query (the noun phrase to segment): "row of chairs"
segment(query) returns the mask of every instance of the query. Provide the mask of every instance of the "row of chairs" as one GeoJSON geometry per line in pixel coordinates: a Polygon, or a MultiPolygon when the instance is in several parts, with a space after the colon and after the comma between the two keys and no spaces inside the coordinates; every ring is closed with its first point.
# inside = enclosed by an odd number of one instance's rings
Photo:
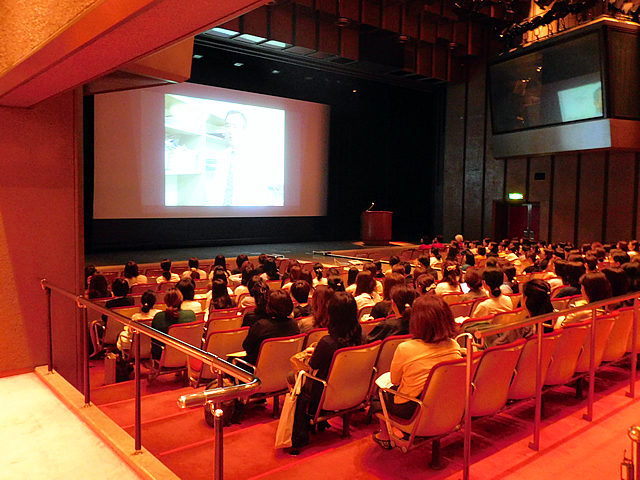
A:
{"type": "MultiPolygon", "coordinates": [[[[405,451],[425,441],[432,441],[432,466],[439,465],[439,442],[442,437],[459,429],[462,424],[465,410],[465,387],[466,361],[442,362],[433,368],[420,397],[416,400],[418,407],[414,416],[408,420],[403,420],[390,415],[382,398],[383,412],[377,415],[385,421],[393,444],[405,451]],[[406,434],[400,437],[394,433],[393,426],[406,434]]],[[[509,401],[530,399],[535,396],[538,340],[537,335],[526,340],[522,339],[508,345],[494,347],[478,353],[474,359],[473,386],[470,414],[473,418],[493,415],[502,410],[509,401]]],[[[590,321],[570,325],[544,335],[542,349],[542,382],[546,389],[580,380],[589,372],[590,353],[590,321]]],[[[596,320],[596,346],[593,357],[597,368],[603,362],[616,362],[632,349],[630,334],[633,320],[633,308],[625,308],[611,314],[599,316],[596,320]]],[[[394,395],[394,390],[385,390],[394,395]]]]}

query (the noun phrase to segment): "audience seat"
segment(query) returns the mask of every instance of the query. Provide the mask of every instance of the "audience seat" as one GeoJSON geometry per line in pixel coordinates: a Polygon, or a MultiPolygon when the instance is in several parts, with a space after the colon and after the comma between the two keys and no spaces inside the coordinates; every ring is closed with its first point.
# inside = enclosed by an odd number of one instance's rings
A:
{"type": "MultiPolygon", "coordinates": [[[[153,360],[148,376],[148,382],[151,383],[160,375],[168,373],[186,371],[187,365],[187,355],[171,347],[163,346],[160,360],[153,360]]],[[[189,323],[171,325],[168,330],[168,335],[173,337],[195,347],[200,348],[204,329],[204,321],[197,321],[189,323]]]]}

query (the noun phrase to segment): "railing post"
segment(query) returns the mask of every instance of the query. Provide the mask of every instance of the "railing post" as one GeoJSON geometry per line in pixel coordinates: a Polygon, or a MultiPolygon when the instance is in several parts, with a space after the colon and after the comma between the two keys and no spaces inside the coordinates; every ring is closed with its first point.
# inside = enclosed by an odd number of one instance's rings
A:
{"type": "Polygon", "coordinates": [[[542,322],[538,322],[537,325],[537,337],[538,342],[537,349],[536,380],[536,386],[534,426],[534,430],[533,441],[529,443],[529,448],[535,451],[539,451],[540,445],[541,418],[542,398],[542,360],[543,338],[544,328],[542,322]]]}
{"type": "Polygon", "coordinates": [[[465,412],[464,441],[463,480],[468,480],[470,477],[470,465],[471,461],[470,457],[471,445],[471,411],[472,377],[473,353],[473,338],[470,334],[466,334],[466,347],[467,351],[466,372],[465,412]]]}
{"type": "Polygon", "coordinates": [[[47,343],[48,353],[48,372],[51,373],[53,369],[53,353],[52,324],[51,301],[51,288],[45,287],[46,294],[47,300],[47,343]]]}
{"type": "Polygon", "coordinates": [[[134,336],[133,341],[135,344],[134,354],[135,358],[135,449],[136,453],[141,452],[141,388],[140,361],[140,333],[136,330],[134,330],[134,336]]]}
{"type": "MultiPolygon", "coordinates": [[[[224,420],[223,416],[222,403],[218,402],[209,402],[208,407],[210,408],[214,418],[215,443],[214,462],[214,480],[223,480],[224,476],[223,467],[224,469],[223,442],[223,432],[224,420]]],[[[217,369],[217,384],[218,388],[223,387],[224,383],[223,372],[217,369]]]]}
{"type": "Polygon", "coordinates": [[[88,312],[87,307],[81,306],[83,312],[82,319],[82,341],[83,351],[84,385],[84,395],[85,407],[90,406],[90,366],[89,362],[88,339],[89,335],[88,316],[88,312]]]}
{"type": "Polygon", "coordinates": [[[635,386],[637,370],[637,345],[636,343],[638,330],[639,310],[639,306],[638,297],[634,297],[634,311],[632,327],[632,339],[631,362],[631,366],[630,387],[629,391],[626,395],[627,397],[634,398],[635,396],[635,386]]]}
{"type": "Polygon", "coordinates": [[[591,323],[590,353],[589,374],[589,389],[588,398],[587,413],[583,415],[583,419],[589,421],[593,421],[593,411],[595,391],[595,357],[596,335],[596,307],[592,308],[591,323]]]}

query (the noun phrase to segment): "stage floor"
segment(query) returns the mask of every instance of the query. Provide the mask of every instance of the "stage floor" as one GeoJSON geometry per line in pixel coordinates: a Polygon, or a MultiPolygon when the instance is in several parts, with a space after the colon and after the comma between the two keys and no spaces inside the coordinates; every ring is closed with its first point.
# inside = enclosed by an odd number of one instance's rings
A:
{"type": "MultiPolygon", "coordinates": [[[[224,255],[231,263],[239,254],[243,253],[249,256],[256,256],[263,253],[281,255],[299,260],[316,261],[327,263],[341,264],[346,262],[321,255],[314,255],[313,251],[329,251],[334,252],[338,251],[362,249],[370,250],[377,247],[365,246],[359,241],[355,242],[345,241],[335,241],[333,242],[314,242],[244,245],[170,249],[160,250],[137,250],[117,252],[109,252],[87,253],[85,259],[85,263],[98,266],[115,265],[122,265],[132,260],[140,264],[159,262],[164,258],[168,258],[174,262],[187,260],[191,257],[202,259],[211,259],[220,254],[224,255]]],[[[412,246],[412,244],[401,242],[393,242],[387,247],[379,247],[382,248],[412,246]]]]}

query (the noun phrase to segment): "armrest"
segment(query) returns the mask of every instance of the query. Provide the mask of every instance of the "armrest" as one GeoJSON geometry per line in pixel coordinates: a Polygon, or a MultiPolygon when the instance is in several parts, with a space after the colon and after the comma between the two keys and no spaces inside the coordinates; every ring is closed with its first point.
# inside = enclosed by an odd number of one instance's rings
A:
{"type": "Polygon", "coordinates": [[[256,368],[257,367],[244,360],[238,357],[235,357],[231,360],[234,365],[235,365],[239,362],[245,365],[250,368],[252,372],[255,372],[256,368]]]}
{"type": "Polygon", "coordinates": [[[327,383],[326,381],[312,375],[305,371],[302,371],[303,376],[308,377],[313,380],[321,383],[325,389],[327,387],[327,383]]]}
{"type": "Polygon", "coordinates": [[[424,404],[421,400],[415,398],[399,392],[396,390],[388,388],[380,388],[380,390],[400,397],[401,398],[417,403],[421,406],[424,404]]]}

